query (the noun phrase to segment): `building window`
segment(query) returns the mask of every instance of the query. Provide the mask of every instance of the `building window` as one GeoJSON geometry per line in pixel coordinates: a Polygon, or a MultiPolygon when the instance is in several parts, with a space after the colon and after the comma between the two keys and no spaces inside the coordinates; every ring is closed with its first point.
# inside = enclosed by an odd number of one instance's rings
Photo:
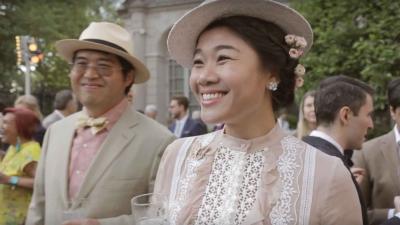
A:
{"type": "Polygon", "coordinates": [[[170,61],[169,59],[169,98],[170,100],[173,96],[182,95],[188,97],[190,102],[189,107],[190,113],[191,111],[200,109],[200,107],[198,103],[192,93],[190,89],[189,82],[190,71],[176,63],[176,61],[171,59],[170,61]]]}

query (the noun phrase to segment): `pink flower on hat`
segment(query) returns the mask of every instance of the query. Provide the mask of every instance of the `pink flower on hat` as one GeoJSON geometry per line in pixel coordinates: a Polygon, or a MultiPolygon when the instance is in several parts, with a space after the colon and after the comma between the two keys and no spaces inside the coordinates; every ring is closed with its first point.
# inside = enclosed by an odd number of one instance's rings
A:
{"type": "Polygon", "coordinates": [[[304,76],[306,71],[304,66],[300,64],[299,64],[295,67],[295,71],[294,72],[297,77],[302,77],[304,76]]]}
{"type": "Polygon", "coordinates": [[[300,57],[302,53],[302,51],[300,51],[294,48],[291,48],[289,51],[289,56],[292,58],[296,59],[300,57]]]}
{"type": "Polygon", "coordinates": [[[301,77],[297,77],[296,80],[295,87],[298,88],[302,87],[304,84],[304,79],[301,77]]]}
{"type": "Polygon", "coordinates": [[[306,48],[307,44],[307,42],[304,37],[299,36],[291,34],[289,34],[285,36],[285,41],[289,47],[291,47],[289,51],[289,54],[291,58],[298,58],[303,54],[303,50],[306,48]],[[297,54],[296,52],[297,50],[297,54]]]}
{"type": "Polygon", "coordinates": [[[305,38],[298,36],[296,36],[295,39],[295,46],[299,48],[304,49],[307,45],[307,40],[306,42],[305,38]]]}
{"type": "Polygon", "coordinates": [[[285,38],[285,42],[290,46],[294,44],[296,39],[295,35],[288,34],[290,35],[286,35],[285,38]]]}

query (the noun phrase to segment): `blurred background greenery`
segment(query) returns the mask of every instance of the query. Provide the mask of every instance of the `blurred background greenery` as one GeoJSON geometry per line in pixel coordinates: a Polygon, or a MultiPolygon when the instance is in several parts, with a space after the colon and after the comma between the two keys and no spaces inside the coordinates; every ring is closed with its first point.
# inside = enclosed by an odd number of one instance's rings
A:
{"type": "Polygon", "coordinates": [[[1,101],[8,105],[12,105],[17,96],[24,94],[24,72],[16,64],[16,49],[15,36],[22,35],[28,35],[37,39],[39,47],[43,54],[43,59],[31,74],[31,93],[38,98],[43,112],[48,115],[52,110],[54,96],[57,91],[65,88],[69,88],[69,81],[68,77],[69,65],[64,61],[55,55],[54,42],[61,39],[68,38],[77,38],[82,30],[92,21],[108,20],[107,21],[119,22],[116,11],[116,1],[106,0],[82,0],[78,1],[72,0],[37,0],[33,1],[27,0],[4,0],[0,2],[0,95],[1,101]]]}
{"type": "MultiPolygon", "coordinates": [[[[306,66],[307,72],[305,79],[305,85],[297,91],[297,102],[307,90],[316,88],[320,80],[328,76],[342,74],[358,78],[372,85],[376,89],[375,102],[375,128],[369,137],[381,134],[391,129],[391,123],[386,102],[386,86],[389,80],[400,76],[400,1],[384,0],[290,0],[289,4],[301,12],[310,22],[313,28],[315,37],[312,49],[308,55],[302,59],[302,64],[306,66]]],[[[54,41],[65,38],[77,38],[82,30],[92,21],[104,20],[120,23],[117,12],[118,5],[124,1],[100,0],[82,0],[78,1],[70,0],[0,0],[0,98],[6,105],[10,105],[17,96],[24,94],[24,72],[16,66],[15,35],[29,35],[40,39],[39,46],[45,56],[32,74],[32,94],[39,98],[43,113],[51,113],[53,97],[58,90],[69,87],[68,74],[68,64],[56,56],[54,49],[54,41]]],[[[295,128],[297,119],[297,108],[295,104],[289,112],[289,119],[292,128],[295,128]]]]}
{"type": "Polygon", "coordinates": [[[369,136],[375,136],[386,132],[392,128],[386,95],[388,81],[396,77],[400,77],[400,1],[384,0],[334,0],[330,1],[322,0],[293,0],[289,3],[305,16],[310,23],[314,31],[314,44],[311,51],[302,61],[307,70],[304,86],[299,91],[298,95],[299,99],[304,92],[317,87],[319,81],[327,76],[343,74],[363,80],[373,86],[376,92],[374,98],[375,110],[374,117],[375,127],[369,136]]]}

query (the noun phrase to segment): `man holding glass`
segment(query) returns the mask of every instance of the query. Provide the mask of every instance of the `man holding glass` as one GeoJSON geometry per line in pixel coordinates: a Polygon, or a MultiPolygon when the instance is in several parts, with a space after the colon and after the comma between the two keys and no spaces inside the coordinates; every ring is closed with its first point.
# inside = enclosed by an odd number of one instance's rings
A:
{"type": "Polygon", "coordinates": [[[56,47],[59,54],[71,64],[70,81],[74,93],[83,106],[83,110],[51,125],[47,131],[35,182],[33,198],[28,212],[27,225],[52,224],[130,224],[132,220],[130,199],[134,196],[150,192],[161,154],[174,137],[168,130],[158,123],[131,109],[126,97],[133,83],[143,83],[149,79],[149,71],[132,53],[133,41],[129,33],[118,25],[106,22],[90,23],[90,26],[82,32],[79,40],[69,39],[58,41],[56,47]]]}

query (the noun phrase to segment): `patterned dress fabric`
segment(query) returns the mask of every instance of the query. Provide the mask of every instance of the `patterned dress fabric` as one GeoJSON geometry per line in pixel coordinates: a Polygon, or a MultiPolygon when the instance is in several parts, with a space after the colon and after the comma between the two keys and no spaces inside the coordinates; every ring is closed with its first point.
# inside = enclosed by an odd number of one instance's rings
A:
{"type": "Polygon", "coordinates": [[[226,135],[223,129],[201,136],[177,140],[167,148],[160,165],[155,185],[155,192],[162,195],[167,199],[169,224],[174,225],[279,225],[300,224],[307,225],[350,224],[354,225],[362,224],[360,209],[358,198],[349,173],[340,160],[322,153],[294,137],[288,135],[280,128],[276,126],[267,135],[249,140],[245,140],[226,135]]]}
{"type": "MultiPolygon", "coordinates": [[[[30,189],[20,187],[16,187],[6,184],[0,184],[0,224],[5,225],[18,225],[23,224],[32,195],[32,190],[30,189]]],[[[41,149],[39,143],[35,141],[31,141],[21,145],[21,148],[18,152],[15,147],[11,145],[8,149],[6,155],[0,163],[0,171],[7,176],[27,176],[23,171],[25,166],[34,161],[38,161],[40,157],[40,153],[41,149]]]]}

